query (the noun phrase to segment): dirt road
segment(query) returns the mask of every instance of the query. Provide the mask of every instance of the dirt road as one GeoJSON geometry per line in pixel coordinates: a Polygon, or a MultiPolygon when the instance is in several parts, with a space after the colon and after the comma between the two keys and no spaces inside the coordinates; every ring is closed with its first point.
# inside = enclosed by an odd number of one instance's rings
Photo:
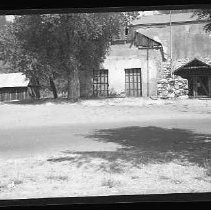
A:
{"type": "MultiPolygon", "coordinates": [[[[16,128],[7,129],[1,130],[0,151],[0,158],[24,158],[36,155],[49,154],[66,150],[82,152],[80,151],[113,151],[124,146],[117,141],[110,142],[108,141],[90,137],[95,131],[107,129],[122,129],[133,127],[135,126],[141,128],[138,133],[134,133],[142,142],[143,135],[154,135],[148,128],[153,126],[154,127],[162,129],[174,129],[191,131],[194,133],[205,135],[211,135],[211,119],[183,119],[162,119],[142,121],[130,122],[107,123],[93,124],[72,125],[36,127],[16,128]]],[[[167,138],[174,139],[178,138],[175,132],[170,134],[166,131],[156,133],[159,137],[164,139],[167,138]]],[[[129,132],[131,135],[127,136],[129,142],[130,138],[134,134],[129,132]]]]}
{"type": "Polygon", "coordinates": [[[126,194],[172,193],[179,192],[209,192],[211,188],[211,169],[210,165],[211,155],[211,101],[174,101],[147,101],[139,99],[86,101],[74,104],[59,104],[25,105],[1,105],[0,111],[0,199],[22,198],[99,195],[126,194]]]}

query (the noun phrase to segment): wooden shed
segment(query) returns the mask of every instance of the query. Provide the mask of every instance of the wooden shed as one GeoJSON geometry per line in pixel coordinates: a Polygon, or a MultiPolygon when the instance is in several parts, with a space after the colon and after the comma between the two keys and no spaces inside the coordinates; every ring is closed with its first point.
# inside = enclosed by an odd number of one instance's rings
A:
{"type": "Polygon", "coordinates": [[[22,100],[34,98],[39,98],[38,89],[39,91],[39,86],[31,82],[24,74],[20,73],[6,73],[4,74],[0,74],[0,101],[5,101],[22,100]]]}
{"type": "Polygon", "coordinates": [[[211,65],[208,64],[195,58],[189,62],[175,70],[174,73],[174,74],[182,77],[183,78],[187,79],[188,81],[189,96],[192,97],[196,98],[199,97],[211,97],[211,65]]]}

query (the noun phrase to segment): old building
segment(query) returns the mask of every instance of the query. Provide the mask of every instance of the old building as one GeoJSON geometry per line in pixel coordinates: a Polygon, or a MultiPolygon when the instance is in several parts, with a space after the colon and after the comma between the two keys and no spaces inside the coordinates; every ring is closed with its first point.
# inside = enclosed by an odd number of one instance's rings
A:
{"type": "Polygon", "coordinates": [[[162,59],[164,59],[163,55],[162,44],[138,32],[129,34],[125,41],[121,43],[119,42],[113,43],[103,64],[102,63],[102,67],[107,70],[108,77],[109,91],[110,94],[136,97],[155,96],[157,95],[157,78],[159,77],[159,73],[162,59]]]}
{"type": "MultiPolygon", "coordinates": [[[[184,95],[189,96],[194,95],[190,88],[191,84],[191,80],[186,77],[181,77],[182,75],[173,72],[182,66],[187,64],[196,58],[208,64],[211,60],[211,34],[204,31],[204,26],[209,22],[205,19],[199,19],[191,13],[166,14],[163,14],[151,16],[147,16],[143,17],[139,20],[134,21],[132,26],[133,30],[137,31],[161,43],[164,50],[164,54],[168,61],[162,62],[161,72],[160,75],[161,77],[158,81],[158,96],[163,97],[175,97],[184,95]]],[[[199,92],[198,98],[200,94],[199,92]]]]}
{"type": "Polygon", "coordinates": [[[170,15],[166,14],[161,14],[142,17],[132,22],[129,28],[121,30],[119,36],[114,39],[105,60],[100,69],[95,69],[86,81],[82,78],[82,95],[86,95],[103,96],[132,96],[139,97],[163,95],[179,96],[188,94],[188,87],[187,80],[179,76],[173,75],[173,71],[177,68],[176,66],[179,62],[182,66],[185,61],[189,61],[197,57],[211,59],[211,48],[209,47],[211,43],[211,36],[202,29],[208,20],[199,20],[190,13],[179,13],[170,15]],[[87,82],[92,84],[87,88],[87,82]]]}
{"type": "Polygon", "coordinates": [[[112,96],[130,96],[134,97],[157,96],[157,78],[159,77],[161,68],[161,62],[166,59],[164,57],[162,44],[138,32],[131,31],[128,33],[122,33],[118,38],[113,40],[106,58],[102,64],[100,69],[93,69],[91,76],[88,72],[81,73],[80,77],[81,85],[81,97],[90,96],[105,96],[103,97],[112,96]]]}
{"type": "Polygon", "coordinates": [[[198,97],[211,97],[211,65],[208,64],[195,58],[189,62],[183,65],[174,71],[174,74],[177,75],[181,76],[182,78],[186,78],[188,81],[188,86],[189,94],[187,94],[191,97],[197,98],[198,97]]]}
{"type": "Polygon", "coordinates": [[[34,98],[39,98],[39,86],[34,84],[33,82],[26,78],[26,76],[21,73],[6,73],[4,74],[0,74],[0,101],[5,101],[22,100],[34,98]]]}

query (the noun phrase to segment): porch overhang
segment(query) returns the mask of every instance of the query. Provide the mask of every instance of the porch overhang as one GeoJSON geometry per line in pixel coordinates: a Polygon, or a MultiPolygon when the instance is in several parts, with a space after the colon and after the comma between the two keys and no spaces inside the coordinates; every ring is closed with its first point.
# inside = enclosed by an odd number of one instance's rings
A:
{"type": "Polygon", "coordinates": [[[172,74],[180,76],[188,80],[188,82],[189,96],[193,96],[194,98],[199,97],[211,97],[211,66],[208,64],[202,61],[195,58],[195,59],[176,69],[172,74]]]}
{"type": "Polygon", "coordinates": [[[187,78],[195,75],[206,76],[211,76],[211,65],[208,64],[196,58],[192,60],[184,65],[183,65],[175,70],[174,70],[173,74],[176,75],[180,76],[184,78],[187,78]]]}
{"type": "Polygon", "coordinates": [[[147,36],[142,33],[136,31],[132,40],[131,41],[131,46],[133,45],[137,47],[139,49],[151,49],[160,50],[163,62],[164,61],[166,61],[166,59],[164,55],[164,52],[162,44],[160,42],[156,41],[153,39],[147,36]]]}

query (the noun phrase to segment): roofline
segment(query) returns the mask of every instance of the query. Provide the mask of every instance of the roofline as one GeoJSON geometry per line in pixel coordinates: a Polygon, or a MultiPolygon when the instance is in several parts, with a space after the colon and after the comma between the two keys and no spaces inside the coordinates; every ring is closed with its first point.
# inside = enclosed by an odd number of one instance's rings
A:
{"type": "Polygon", "coordinates": [[[203,64],[204,64],[209,67],[211,68],[211,65],[208,64],[196,58],[193,59],[185,64],[174,70],[173,73],[177,73],[180,69],[185,68],[183,67],[190,63],[194,61],[195,60],[196,60],[202,63],[203,64]]]}
{"type": "Polygon", "coordinates": [[[134,39],[135,39],[136,35],[139,34],[140,34],[145,37],[149,39],[154,42],[160,46],[162,46],[162,44],[160,42],[156,41],[153,39],[140,32],[138,32],[136,31],[134,39]]]}
{"type": "MultiPolygon", "coordinates": [[[[133,28],[138,27],[152,27],[161,26],[165,27],[166,26],[170,26],[170,21],[163,23],[156,23],[140,24],[132,24],[127,27],[133,28]]],[[[191,21],[187,21],[171,22],[171,25],[182,25],[195,24],[206,23],[210,23],[211,21],[211,20],[195,20],[191,21]]]]}
{"type": "Polygon", "coordinates": [[[29,85],[25,86],[10,86],[0,87],[0,89],[5,88],[27,88],[28,86],[29,85]]]}

